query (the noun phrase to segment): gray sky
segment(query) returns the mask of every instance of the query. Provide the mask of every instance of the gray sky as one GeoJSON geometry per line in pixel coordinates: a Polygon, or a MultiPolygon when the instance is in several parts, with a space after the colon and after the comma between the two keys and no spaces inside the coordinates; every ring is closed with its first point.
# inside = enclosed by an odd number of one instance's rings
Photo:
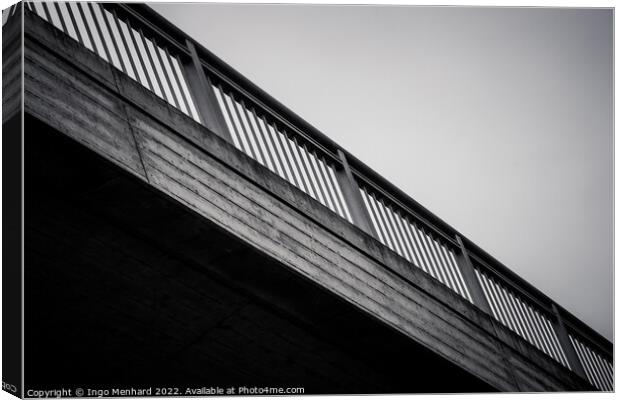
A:
{"type": "Polygon", "coordinates": [[[612,204],[613,129],[612,48],[613,15],[611,10],[334,6],[199,4],[153,4],[154,8],[231,65],[509,267],[608,338],[612,338],[613,283],[612,204]]]}

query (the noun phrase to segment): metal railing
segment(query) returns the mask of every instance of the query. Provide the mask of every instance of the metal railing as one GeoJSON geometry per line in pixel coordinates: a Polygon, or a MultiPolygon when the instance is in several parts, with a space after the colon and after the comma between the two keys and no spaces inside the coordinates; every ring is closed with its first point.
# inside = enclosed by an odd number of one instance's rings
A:
{"type": "MultiPolygon", "coordinates": [[[[26,3],[26,9],[52,24],[190,118],[233,143],[235,147],[311,197],[340,217],[343,223],[351,223],[373,237],[416,268],[420,269],[504,325],[551,359],[586,379],[599,390],[613,390],[613,367],[612,344],[460,234],[452,227],[437,217],[266,93],[145,5],[104,3],[31,3],[26,3]]],[[[3,16],[3,22],[17,14],[12,7],[3,16]]]]}

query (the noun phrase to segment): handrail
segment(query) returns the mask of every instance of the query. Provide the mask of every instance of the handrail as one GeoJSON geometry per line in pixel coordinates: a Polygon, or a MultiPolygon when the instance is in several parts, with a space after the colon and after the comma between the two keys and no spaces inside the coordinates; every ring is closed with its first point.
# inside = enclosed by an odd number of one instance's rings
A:
{"type": "MultiPolygon", "coordinates": [[[[500,311],[508,318],[513,330],[542,351],[543,344],[556,355],[555,360],[566,366],[567,361],[585,379],[583,368],[575,365],[589,349],[567,345],[572,339],[561,335],[576,335],[603,356],[613,360],[612,343],[474,243],[288,108],[271,96],[149,7],[143,4],[101,3],[103,8],[131,22],[125,29],[137,36],[143,32],[152,39],[155,50],[141,55],[138,46],[147,47],[148,38],[132,43],[141,63],[153,54],[160,60],[150,60],[149,68],[163,70],[165,76],[148,77],[146,65],[133,66],[135,79],[154,92],[157,85],[160,90],[159,96],[198,121],[194,107],[220,108],[207,115],[217,114],[227,123],[216,127],[229,132],[215,132],[232,141],[243,151],[342,217],[384,244],[399,255],[425,271],[492,316],[490,304],[479,304],[489,298],[488,290],[500,291],[495,300],[506,308],[500,311]],[[502,289],[489,288],[489,283],[474,275],[476,268],[500,282],[502,289]],[[538,328],[528,327],[522,324],[540,317],[538,328]],[[544,340],[534,334],[535,328],[546,335],[544,340]],[[528,307],[532,307],[543,315],[529,314],[528,307]],[[559,353],[552,349],[559,343],[564,347],[559,353]],[[197,100],[203,93],[209,94],[203,102],[197,100]],[[174,68],[177,62],[183,64],[180,72],[174,68]],[[138,76],[138,68],[147,76],[138,76]],[[562,325],[553,329],[549,323],[562,325]],[[368,187],[373,193],[364,192],[368,187]],[[468,267],[459,263],[468,262],[468,267]]],[[[202,112],[198,110],[202,124],[209,123],[202,112]]],[[[127,55],[130,46],[121,32],[127,55]]]]}

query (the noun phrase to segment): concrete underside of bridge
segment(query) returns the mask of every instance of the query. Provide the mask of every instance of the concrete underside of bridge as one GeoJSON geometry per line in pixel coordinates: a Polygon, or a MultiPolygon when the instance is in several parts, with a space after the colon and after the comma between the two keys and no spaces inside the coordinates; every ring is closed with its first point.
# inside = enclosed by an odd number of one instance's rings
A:
{"type": "Polygon", "coordinates": [[[307,393],[364,393],[492,391],[492,387],[448,361],[217,227],[211,222],[36,119],[25,116],[25,250],[26,254],[25,291],[25,363],[26,389],[80,385],[88,387],[133,386],[259,386],[304,387],[307,393]]]}

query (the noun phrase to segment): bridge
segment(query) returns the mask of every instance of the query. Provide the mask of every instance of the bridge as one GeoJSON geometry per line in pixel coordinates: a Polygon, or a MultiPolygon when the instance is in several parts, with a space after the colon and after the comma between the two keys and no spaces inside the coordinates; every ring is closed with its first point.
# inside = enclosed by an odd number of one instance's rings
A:
{"type": "Polygon", "coordinates": [[[18,134],[23,122],[25,279],[24,391],[76,384],[103,390],[112,386],[194,387],[257,386],[303,388],[306,394],[327,393],[613,391],[613,352],[611,343],[363,163],[144,4],[58,3],[20,3],[3,12],[3,139],[19,146],[18,134]]]}

